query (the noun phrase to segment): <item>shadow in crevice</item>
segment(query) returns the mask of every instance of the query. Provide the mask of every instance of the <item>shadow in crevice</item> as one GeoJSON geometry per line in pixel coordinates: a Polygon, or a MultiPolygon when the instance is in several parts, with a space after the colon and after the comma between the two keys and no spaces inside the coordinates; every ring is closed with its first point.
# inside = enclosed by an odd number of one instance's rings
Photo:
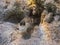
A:
{"type": "MultiPolygon", "coordinates": [[[[24,14],[17,13],[14,11],[12,12],[7,13],[7,15],[5,14],[6,15],[3,20],[3,21],[8,22],[14,23],[18,23],[25,17],[24,14]]],[[[21,11],[21,13],[22,13],[22,12],[21,11]]]]}
{"type": "Polygon", "coordinates": [[[31,34],[25,33],[24,33],[22,38],[26,40],[31,38],[31,34]]]}
{"type": "Polygon", "coordinates": [[[31,36],[34,31],[34,26],[31,26],[27,28],[26,32],[23,32],[22,38],[26,40],[31,38],[31,36]]]}

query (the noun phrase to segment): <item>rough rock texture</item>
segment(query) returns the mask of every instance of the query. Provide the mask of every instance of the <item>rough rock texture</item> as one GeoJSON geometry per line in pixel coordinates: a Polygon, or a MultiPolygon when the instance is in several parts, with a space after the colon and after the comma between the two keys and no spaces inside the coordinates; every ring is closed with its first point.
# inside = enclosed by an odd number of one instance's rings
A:
{"type": "Polygon", "coordinates": [[[0,0],[0,45],[60,45],[60,0],[34,0],[36,1],[32,0],[0,0]],[[40,22],[40,24],[38,23],[39,24],[37,27],[37,22],[40,22]]]}

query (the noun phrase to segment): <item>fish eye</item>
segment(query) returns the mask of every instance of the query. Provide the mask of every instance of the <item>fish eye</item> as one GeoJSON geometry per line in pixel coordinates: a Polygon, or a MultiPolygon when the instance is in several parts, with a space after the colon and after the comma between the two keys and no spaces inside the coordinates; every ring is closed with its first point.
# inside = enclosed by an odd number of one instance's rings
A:
{"type": "Polygon", "coordinates": [[[21,27],[22,25],[25,26],[25,22],[23,21],[24,22],[20,22],[21,27]]]}

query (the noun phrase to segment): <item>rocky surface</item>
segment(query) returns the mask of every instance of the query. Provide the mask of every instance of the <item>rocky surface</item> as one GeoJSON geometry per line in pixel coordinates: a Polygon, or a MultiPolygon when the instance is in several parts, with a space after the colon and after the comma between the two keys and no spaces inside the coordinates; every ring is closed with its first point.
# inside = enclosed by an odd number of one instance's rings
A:
{"type": "Polygon", "coordinates": [[[27,0],[29,1],[25,0],[0,0],[0,45],[60,45],[60,0],[44,0],[46,1],[42,0],[42,2],[44,3],[40,4],[41,2],[41,0],[37,0],[37,2],[36,2],[33,0],[27,0]],[[36,24],[38,23],[36,22],[40,22],[39,26],[35,25],[36,24]]]}

